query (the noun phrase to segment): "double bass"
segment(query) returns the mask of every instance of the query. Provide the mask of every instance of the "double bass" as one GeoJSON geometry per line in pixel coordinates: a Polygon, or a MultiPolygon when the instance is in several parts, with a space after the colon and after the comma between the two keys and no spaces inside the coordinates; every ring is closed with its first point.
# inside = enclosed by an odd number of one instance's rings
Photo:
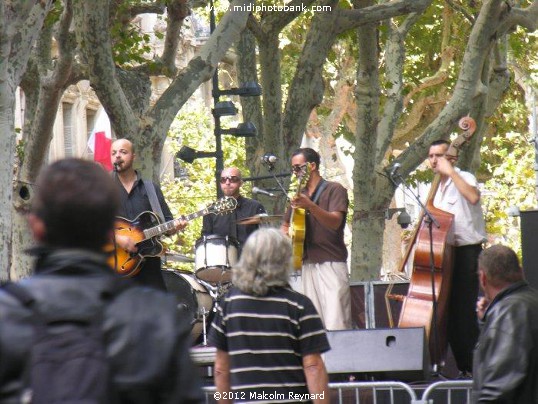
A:
{"type": "MultiPolygon", "coordinates": [[[[453,263],[453,229],[454,215],[435,207],[433,202],[440,184],[440,174],[435,174],[425,206],[430,215],[436,220],[434,224],[427,214],[423,213],[420,223],[402,262],[401,272],[408,261],[412,248],[414,252],[412,271],[407,296],[402,297],[403,303],[401,309],[398,327],[402,328],[413,327],[425,327],[429,345],[430,357],[432,364],[439,364],[444,360],[448,346],[447,335],[448,301],[450,293],[453,263]]],[[[456,158],[461,147],[472,135],[476,129],[476,122],[471,117],[465,117],[459,120],[459,127],[464,130],[451,144],[445,156],[449,158],[456,158]]]]}

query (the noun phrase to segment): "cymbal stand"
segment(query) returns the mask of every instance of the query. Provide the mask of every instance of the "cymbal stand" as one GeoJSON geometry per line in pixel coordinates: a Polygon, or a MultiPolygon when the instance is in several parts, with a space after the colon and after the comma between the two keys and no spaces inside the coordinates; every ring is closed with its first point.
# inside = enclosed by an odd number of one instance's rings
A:
{"type": "Polygon", "coordinates": [[[203,330],[202,332],[203,338],[202,346],[207,346],[207,317],[210,311],[208,310],[204,307],[202,307],[202,308],[200,311],[202,315],[202,319],[203,323],[202,322],[203,330]]]}
{"type": "MultiPolygon", "coordinates": [[[[196,277],[196,281],[205,287],[208,291],[214,302],[217,302],[218,300],[225,292],[227,290],[228,284],[224,284],[220,282],[216,285],[214,285],[201,279],[197,278],[196,277]]],[[[213,311],[216,311],[215,307],[213,311]]]]}

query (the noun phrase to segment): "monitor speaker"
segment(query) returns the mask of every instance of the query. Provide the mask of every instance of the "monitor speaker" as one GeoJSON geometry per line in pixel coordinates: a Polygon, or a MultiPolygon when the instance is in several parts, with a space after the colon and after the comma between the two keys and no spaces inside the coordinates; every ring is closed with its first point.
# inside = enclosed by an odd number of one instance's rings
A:
{"type": "Polygon", "coordinates": [[[427,380],[430,375],[430,362],[424,328],[393,328],[389,329],[377,329],[328,331],[328,338],[332,349],[323,355],[327,370],[333,381],[342,380],[386,380],[419,381],[427,380]]]}
{"type": "Polygon", "coordinates": [[[533,210],[529,211],[520,211],[521,233],[522,259],[522,264],[526,279],[533,288],[538,288],[538,250],[537,246],[538,238],[538,210],[533,210]]]}

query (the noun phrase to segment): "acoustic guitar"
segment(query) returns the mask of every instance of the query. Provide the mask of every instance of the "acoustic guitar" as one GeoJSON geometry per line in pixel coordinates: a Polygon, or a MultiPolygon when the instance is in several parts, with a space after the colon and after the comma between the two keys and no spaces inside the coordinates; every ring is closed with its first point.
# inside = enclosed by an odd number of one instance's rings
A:
{"type": "MultiPolygon", "coordinates": [[[[292,241],[292,249],[293,269],[297,271],[301,270],[304,250],[304,244],[306,233],[306,211],[302,208],[293,208],[291,214],[290,220],[289,235],[292,241]]],[[[287,196],[292,199],[300,195],[302,189],[308,181],[310,174],[310,167],[307,163],[304,169],[291,178],[290,189],[287,196]]]]}
{"type": "MultiPolygon", "coordinates": [[[[123,276],[130,277],[135,275],[140,271],[142,262],[145,257],[152,257],[162,255],[164,248],[159,239],[160,236],[169,232],[174,229],[176,224],[179,219],[175,219],[161,224],[159,217],[154,213],[150,211],[141,212],[133,221],[118,216],[114,226],[115,235],[127,236],[134,240],[138,249],[136,253],[133,253],[121,248],[114,243],[107,246],[106,251],[110,253],[108,260],[108,264],[119,274],[123,276]]],[[[182,220],[190,221],[196,218],[210,214],[220,214],[234,210],[237,205],[237,201],[231,197],[223,197],[217,201],[198,211],[182,217],[182,220]]]]}

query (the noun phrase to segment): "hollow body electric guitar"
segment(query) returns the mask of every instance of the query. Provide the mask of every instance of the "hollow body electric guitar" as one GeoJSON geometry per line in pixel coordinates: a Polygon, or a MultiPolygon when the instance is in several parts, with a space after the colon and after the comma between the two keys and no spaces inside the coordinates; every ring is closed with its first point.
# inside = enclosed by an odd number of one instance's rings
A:
{"type": "MultiPolygon", "coordinates": [[[[149,257],[160,256],[163,252],[164,248],[159,239],[160,236],[169,232],[174,229],[176,224],[179,219],[175,219],[161,224],[158,216],[154,213],[150,211],[146,211],[139,214],[135,219],[130,220],[120,217],[117,218],[114,226],[115,235],[127,236],[134,240],[138,249],[135,254],[112,244],[105,250],[111,254],[108,260],[109,265],[120,275],[128,277],[136,275],[140,270],[144,258],[149,257]]],[[[219,200],[198,211],[182,217],[182,220],[190,221],[196,218],[210,214],[220,214],[232,211],[237,207],[237,201],[231,197],[224,197],[219,200]]]]}
{"type": "MultiPolygon", "coordinates": [[[[302,208],[293,208],[291,214],[290,220],[289,235],[292,241],[292,251],[293,269],[296,271],[301,271],[304,251],[304,245],[306,234],[306,211],[302,208]]],[[[303,170],[292,177],[288,197],[292,199],[300,194],[302,189],[308,181],[310,174],[310,168],[308,163],[303,170]]]]}

